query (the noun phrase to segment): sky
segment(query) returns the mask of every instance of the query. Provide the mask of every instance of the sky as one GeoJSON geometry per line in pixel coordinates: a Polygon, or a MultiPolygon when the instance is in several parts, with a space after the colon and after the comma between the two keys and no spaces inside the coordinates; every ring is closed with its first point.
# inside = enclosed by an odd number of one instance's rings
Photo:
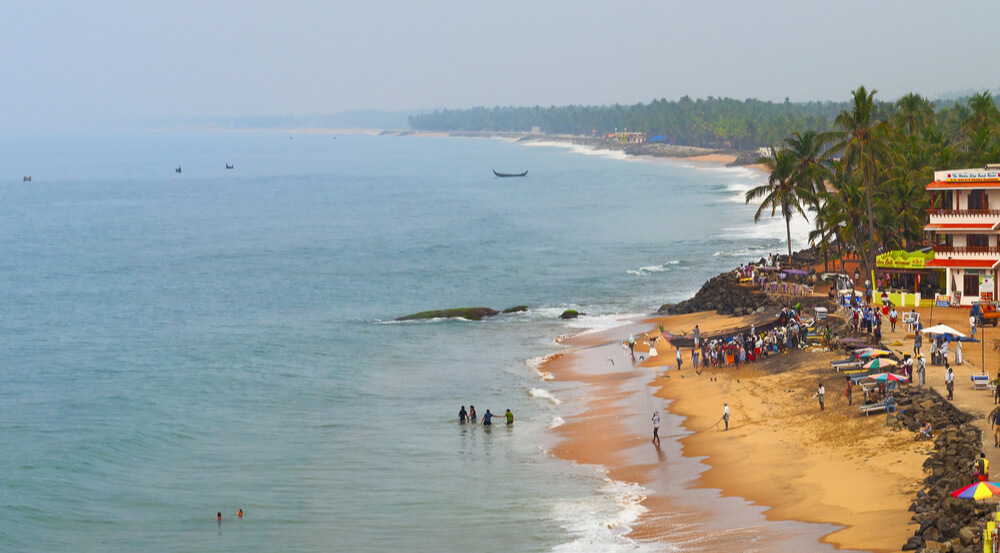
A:
{"type": "Polygon", "coordinates": [[[408,110],[504,105],[597,105],[709,96],[783,101],[846,100],[859,84],[879,90],[876,99],[891,100],[911,91],[933,98],[952,91],[1000,87],[999,43],[986,16],[997,11],[993,0],[946,3],[938,1],[663,1],[514,0],[494,1],[242,1],[216,0],[155,2],[142,0],[73,2],[0,0],[0,130],[79,128],[101,123],[170,118],[329,114],[355,109],[408,110]]]}

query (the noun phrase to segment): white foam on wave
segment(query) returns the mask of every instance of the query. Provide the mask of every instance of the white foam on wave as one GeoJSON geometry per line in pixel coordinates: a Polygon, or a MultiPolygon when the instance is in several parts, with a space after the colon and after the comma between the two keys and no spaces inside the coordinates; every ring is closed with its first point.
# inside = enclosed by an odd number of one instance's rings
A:
{"type": "Polygon", "coordinates": [[[546,399],[556,405],[563,403],[558,399],[550,392],[546,390],[539,388],[533,388],[529,391],[529,395],[534,398],[546,399]]]}
{"type": "Polygon", "coordinates": [[[561,417],[555,415],[547,429],[554,429],[565,424],[565,420],[561,417]]]}
{"type": "Polygon", "coordinates": [[[671,260],[662,264],[642,267],[636,270],[627,270],[626,274],[637,276],[645,276],[650,274],[670,271],[670,266],[679,264],[680,260],[671,260]]]}
{"type": "Polygon", "coordinates": [[[629,156],[622,151],[618,150],[612,150],[596,149],[591,146],[564,142],[540,140],[538,141],[529,141],[521,142],[521,145],[537,147],[556,147],[564,149],[576,154],[586,155],[609,158],[624,161],[632,161],[636,160],[636,156],[629,156]]]}
{"type": "Polygon", "coordinates": [[[593,315],[582,315],[576,318],[566,321],[565,325],[570,328],[583,329],[582,331],[575,334],[585,334],[602,331],[630,324],[639,318],[647,316],[640,313],[630,313],[622,314],[593,315]]]}
{"type": "Polygon", "coordinates": [[[554,507],[554,517],[572,537],[572,541],[555,546],[552,551],[558,553],[568,553],[600,551],[604,552],[669,551],[676,549],[667,544],[642,544],[628,537],[634,523],[647,509],[641,505],[646,496],[645,489],[639,485],[606,479],[605,484],[592,496],[576,500],[557,503],[554,507]]]}
{"type": "Polygon", "coordinates": [[[542,370],[541,367],[550,360],[557,355],[556,353],[528,359],[525,361],[527,365],[541,380],[548,381],[554,380],[554,376],[550,372],[542,370]]]}

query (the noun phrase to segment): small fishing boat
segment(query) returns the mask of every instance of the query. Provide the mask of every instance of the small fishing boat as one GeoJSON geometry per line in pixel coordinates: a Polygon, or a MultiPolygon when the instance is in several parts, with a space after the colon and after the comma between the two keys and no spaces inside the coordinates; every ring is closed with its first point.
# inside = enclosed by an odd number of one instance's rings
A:
{"type": "Polygon", "coordinates": [[[32,177],[30,176],[24,176],[23,178],[23,182],[30,182],[32,181],[32,177]]]}
{"type": "Polygon", "coordinates": [[[498,177],[523,177],[527,175],[528,171],[526,170],[521,173],[503,173],[493,170],[494,175],[498,177]]]}
{"type": "Polygon", "coordinates": [[[176,173],[182,173],[182,169],[181,166],[178,166],[175,170],[176,173]]]}
{"type": "Polygon", "coordinates": [[[226,169],[234,169],[234,165],[226,164],[226,169]]]}

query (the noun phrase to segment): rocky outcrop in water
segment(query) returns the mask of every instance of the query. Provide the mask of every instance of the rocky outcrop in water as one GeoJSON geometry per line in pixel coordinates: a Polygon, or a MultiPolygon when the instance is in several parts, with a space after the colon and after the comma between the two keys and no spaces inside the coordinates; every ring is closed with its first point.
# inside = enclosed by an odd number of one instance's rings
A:
{"type": "Polygon", "coordinates": [[[490,308],[482,307],[468,307],[466,308],[459,308],[425,311],[404,316],[394,319],[398,321],[425,320],[439,318],[461,318],[478,321],[488,317],[495,316],[501,312],[490,308]]]}

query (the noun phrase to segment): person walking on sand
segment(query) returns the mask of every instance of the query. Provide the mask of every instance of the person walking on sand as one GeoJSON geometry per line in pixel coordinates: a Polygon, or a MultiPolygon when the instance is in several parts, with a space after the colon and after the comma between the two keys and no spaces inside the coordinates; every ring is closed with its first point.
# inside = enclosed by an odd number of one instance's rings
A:
{"type": "Polygon", "coordinates": [[[994,447],[1000,447],[1000,408],[995,408],[989,415],[987,420],[989,421],[994,439],[994,447]]]}
{"type": "Polygon", "coordinates": [[[654,412],[652,417],[653,429],[653,437],[652,442],[658,445],[660,444],[660,439],[658,435],[658,431],[660,426],[660,417],[658,412],[654,412]]]}
{"type": "Polygon", "coordinates": [[[947,398],[949,400],[953,400],[954,380],[954,374],[952,368],[946,364],[945,382],[948,393],[947,398]]]}
{"type": "Polygon", "coordinates": [[[852,393],[853,383],[850,377],[846,377],[847,382],[846,385],[846,391],[845,393],[849,403],[849,406],[852,405],[852,393]]]}
{"type": "Polygon", "coordinates": [[[728,430],[728,426],[730,413],[728,403],[724,403],[724,407],[723,420],[725,424],[725,428],[726,432],[728,430]]]}
{"type": "Polygon", "coordinates": [[[698,348],[700,344],[700,330],[698,325],[696,324],[693,330],[694,336],[694,348],[698,348]]]}
{"type": "Polygon", "coordinates": [[[919,356],[922,344],[922,335],[918,330],[915,334],[914,343],[914,355],[919,356]]]}
{"type": "Polygon", "coordinates": [[[676,357],[677,367],[678,371],[680,371],[682,367],[682,358],[681,349],[678,347],[676,351],[676,357]]]}
{"type": "Polygon", "coordinates": [[[971,337],[975,338],[975,334],[977,330],[977,328],[976,318],[974,315],[970,315],[970,319],[971,337]]]}
{"type": "Polygon", "coordinates": [[[889,317],[891,329],[892,332],[895,332],[896,325],[898,318],[898,313],[893,305],[889,313],[889,317]]]}
{"type": "Polygon", "coordinates": [[[918,385],[922,387],[925,383],[925,360],[922,354],[917,353],[917,367],[918,385]]]}
{"type": "Polygon", "coordinates": [[[825,410],[824,402],[825,398],[825,389],[822,383],[823,382],[819,382],[817,390],[813,397],[818,399],[821,411],[825,410]]]}

